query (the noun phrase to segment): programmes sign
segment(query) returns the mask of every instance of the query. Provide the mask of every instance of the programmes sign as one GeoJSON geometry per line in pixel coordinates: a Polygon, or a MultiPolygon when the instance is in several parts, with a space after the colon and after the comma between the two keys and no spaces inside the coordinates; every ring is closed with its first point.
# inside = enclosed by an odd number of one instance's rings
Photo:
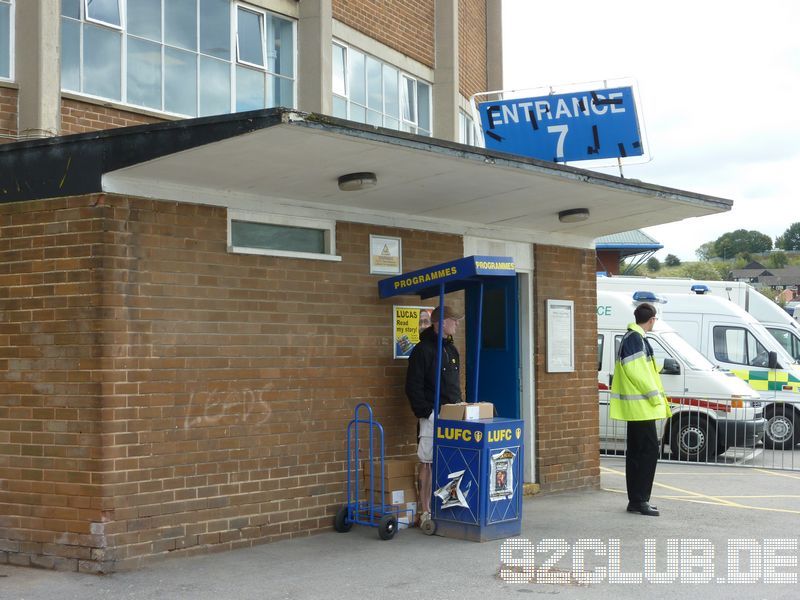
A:
{"type": "Polygon", "coordinates": [[[631,157],[644,154],[632,87],[618,87],[592,91],[558,94],[529,98],[485,102],[478,105],[486,148],[548,161],[561,162],[631,157]]]}

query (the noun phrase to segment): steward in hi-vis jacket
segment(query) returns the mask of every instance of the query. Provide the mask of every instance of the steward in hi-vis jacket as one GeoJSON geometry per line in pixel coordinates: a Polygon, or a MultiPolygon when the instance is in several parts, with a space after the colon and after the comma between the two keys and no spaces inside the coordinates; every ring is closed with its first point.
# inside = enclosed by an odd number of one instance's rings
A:
{"type": "Polygon", "coordinates": [[[656,319],[656,310],[651,304],[643,303],[638,306],[634,312],[636,323],[629,324],[627,332],[621,341],[616,359],[611,389],[610,418],[627,422],[626,479],[629,500],[627,510],[650,516],[659,516],[657,508],[649,503],[659,452],[659,442],[655,421],[670,417],[671,411],[658,372],[652,349],[645,336],[652,329],[656,319]]]}

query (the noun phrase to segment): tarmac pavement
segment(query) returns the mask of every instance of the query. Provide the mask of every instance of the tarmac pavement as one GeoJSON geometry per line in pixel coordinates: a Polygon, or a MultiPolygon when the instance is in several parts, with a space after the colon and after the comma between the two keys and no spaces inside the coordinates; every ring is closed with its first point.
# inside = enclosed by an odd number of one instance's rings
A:
{"type": "Polygon", "coordinates": [[[660,463],[651,502],[659,506],[661,517],[649,517],[626,512],[624,458],[602,458],[602,490],[536,496],[525,498],[521,538],[480,543],[426,536],[416,529],[401,530],[392,541],[380,541],[375,528],[356,526],[347,534],[330,533],[223,553],[185,558],[170,558],[143,569],[103,576],[49,571],[0,565],[0,600],[136,599],[141,600],[355,599],[368,597],[474,599],[500,598],[525,599],[535,595],[568,599],[603,598],[638,599],[796,599],[800,589],[800,471],[660,463]],[[635,584],[618,582],[625,579],[641,580],[635,584]],[[737,575],[752,583],[736,583],[737,575]],[[645,557],[646,546],[655,549],[645,557]]]}

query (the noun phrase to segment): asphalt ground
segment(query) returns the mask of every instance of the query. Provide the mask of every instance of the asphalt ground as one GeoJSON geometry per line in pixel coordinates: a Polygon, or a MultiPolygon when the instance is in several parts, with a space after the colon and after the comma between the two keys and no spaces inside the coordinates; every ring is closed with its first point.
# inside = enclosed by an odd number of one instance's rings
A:
{"type": "Polygon", "coordinates": [[[666,599],[686,598],[721,599],[797,599],[800,588],[800,471],[660,463],[651,501],[662,511],[659,518],[625,512],[624,458],[602,458],[601,489],[584,492],[539,495],[525,498],[521,537],[480,543],[424,535],[417,529],[401,530],[392,541],[380,541],[375,528],[356,526],[347,534],[329,533],[252,548],[195,557],[166,559],[138,571],[101,576],[49,571],[0,565],[0,600],[187,599],[350,599],[366,597],[475,599],[498,598],[524,599],[536,594],[563,598],[666,599]]]}

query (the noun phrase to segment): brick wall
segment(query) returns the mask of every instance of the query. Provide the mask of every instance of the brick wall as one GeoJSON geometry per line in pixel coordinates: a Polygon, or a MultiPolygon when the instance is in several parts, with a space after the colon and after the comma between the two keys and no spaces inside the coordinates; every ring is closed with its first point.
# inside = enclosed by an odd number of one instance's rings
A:
{"type": "Polygon", "coordinates": [[[0,87],[0,143],[7,143],[15,140],[12,138],[3,138],[4,135],[13,136],[18,135],[18,91],[12,88],[0,87]]]}
{"type": "Polygon", "coordinates": [[[474,93],[487,91],[486,48],[487,41],[486,30],[486,0],[459,0],[459,86],[461,95],[468,98],[474,93]]]}
{"type": "Polygon", "coordinates": [[[536,379],[537,469],[542,490],[548,492],[599,487],[599,423],[596,370],[597,348],[595,251],[535,245],[536,277],[535,281],[536,339],[535,375],[536,379]],[[575,306],[575,373],[548,373],[546,369],[546,299],[574,300],[575,306]]]}
{"type": "Polygon", "coordinates": [[[65,135],[137,125],[159,122],[166,120],[155,117],[134,112],[66,98],[62,98],[61,105],[61,135],[65,135]]]}
{"type": "MultiPolygon", "coordinates": [[[[91,571],[138,567],[148,556],[234,548],[329,530],[334,511],[344,500],[345,427],[357,402],[370,402],[387,430],[387,454],[402,456],[415,452],[415,423],[403,394],[406,363],[392,359],[391,305],[418,302],[417,298],[377,299],[377,276],[368,275],[369,233],[402,236],[405,271],[461,256],[461,237],[343,223],[337,225],[337,246],[342,263],[228,254],[225,209],[100,195],[93,197],[1,206],[3,268],[0,382],[0,561],[91,571]]],[[[460,310],[464,298],[459,294],[450,301],[460,310]]]]}
{"type": "Polygon", "coordinates": [[[435,42],[434,37],[434,0],[333,0],[332,6],[333,18],[390,47],[430,67],[434,67],[435,42]]]}

